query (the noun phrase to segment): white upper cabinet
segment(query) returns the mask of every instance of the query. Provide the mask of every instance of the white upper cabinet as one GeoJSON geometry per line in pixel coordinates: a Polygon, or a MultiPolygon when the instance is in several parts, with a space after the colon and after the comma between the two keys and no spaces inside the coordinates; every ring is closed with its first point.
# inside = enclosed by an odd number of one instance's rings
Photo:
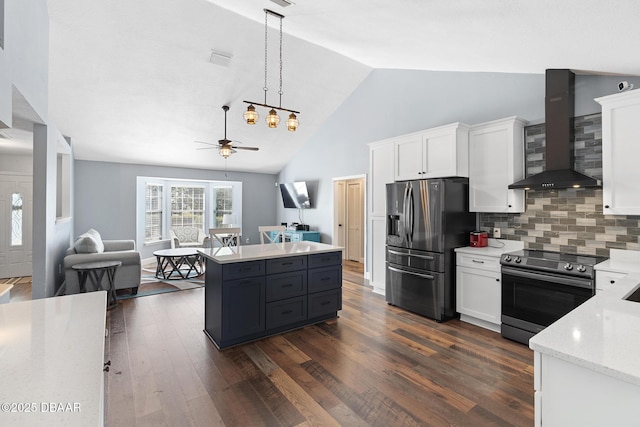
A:
{"type": "Polygon", "coordinates": [[[525,190],[508,190],[508,185],[524,178],[524,128],[526,121],[516,116],[504,119],[493,121],[472,126],[469,132],[469,196],[470,212],[481,212],[517,213],[525,211],[525,190]]]}
{"type": "Polygon", "coordinates": [[[369,144],[370,154],[369,158],[370,162],[369,187],[370,191],[369,196],[369,212],[372,217],[385,216],[386,206],[386,184],[394,182],[394,171],[393,167],[394,145],[394,141],[382,141],[369,144]]]}
{"type": "Polygon", "coordinates": [[[640,155],[640,90],[634,90],[595,99],[602,105],[602,144],[603,176],[603,213],[611,215],[640,215],[640,191],[638,191],[638,182],[640,182],[640,169],[638,162],[640,155]]]}
{"type": "Polygon", "coordinates": [[[469,127],[461,123],[455,123],[395,138],[395,181],[460,176],[458,177],[468,177],[469,154],[468,149],[468,135],[469,127]]]}

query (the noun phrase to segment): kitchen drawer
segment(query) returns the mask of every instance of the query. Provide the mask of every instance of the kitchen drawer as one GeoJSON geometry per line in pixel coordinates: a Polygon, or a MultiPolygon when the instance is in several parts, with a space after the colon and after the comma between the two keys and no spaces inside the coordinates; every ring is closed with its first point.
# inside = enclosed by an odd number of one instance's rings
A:
{"type": "Polygon", "coordinates": [[[307,270],[285,273],[266,276],[266,301],[269,302],[304,295],[307,293],[307,270]]]}
{"type": "Polygon", "coordinates": [[[307,267],[307,256],[294,256],[296,257],[291,257],[271,259],[266,259],[266,274],[270,275],[271,274],[281,273],[300,270],[305,270],[307,267]]]}
{"type": "Polygon", "coordinates": [[[327,291],[308,295],[308,318],[311,319],[333,313],[341,309],[342,297],[341,289],[327,291]]]}
{"type": "Polygon", "coordinates": [[[334,252],[308,255],[309,261],[309,268],[315,268],[328,266],[333,265],[340,265],[342,261],[342,252],[340,251],[334,252]]]}
{"type": "Polygon", "coordinates": [[[474,255],[466,253],[457,253],[456,265],[462,267],[466,267],[489,271],[500,272],[501,268],[500,263],[500,257],[489,256],[483,255],[474,255]]]}
{"type": "Polygon", "coordinates": [[[267,303],[266,308],[266,328],[267,330],[296,323],[307,319],[307,296],[301,296],[299,297],[273,302],[267,303]]]}
{"type": "Polygon", "coordinates": [[[342,284],[342,270],[341,266],[332,266],[334,267],[317,268],[308,270],[308,292],[313,293],[333,289],[340,288],[342,284]]]}
{"type": "Polygon", "coordinates": [[[260,276],[265,274],[265,260],[259,260],[257,261],[250,261],[246,262],[225,264],[222,266],[223,272],[223,281],[231,280],[249,277],[260,276]]]}

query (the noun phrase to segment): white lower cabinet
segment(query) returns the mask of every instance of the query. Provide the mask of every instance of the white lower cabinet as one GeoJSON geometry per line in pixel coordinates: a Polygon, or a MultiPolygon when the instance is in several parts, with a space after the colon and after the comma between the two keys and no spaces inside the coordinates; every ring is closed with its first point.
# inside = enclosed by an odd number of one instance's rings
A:
{"type": "Polygon", "coordinates": [[[617,426],[638,426],[638,402],[640,398],[640,386],[604,374],[548,355],[534,352],[535,427],[575,426],[586,427],[617,426]]]}
{"type": "Polygon", "coordinates": [[[499,256],[476,255],[464,253],[457,253],[456,260],[456,309],[461,315],[461,320],[498,332],[500,331],[501,319],[501,278],[499,256]]]}

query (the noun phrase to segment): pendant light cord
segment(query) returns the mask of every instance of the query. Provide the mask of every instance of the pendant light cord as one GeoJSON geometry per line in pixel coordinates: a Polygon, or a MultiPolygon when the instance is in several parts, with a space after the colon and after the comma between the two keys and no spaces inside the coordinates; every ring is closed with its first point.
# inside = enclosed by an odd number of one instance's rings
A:
{"type": "Polygon", "coordinates": [[[265,75],[264,82],[264,88],[263,86],[264,93],[265,105],[267,102],[267,93],[268,89],[267,80],[267,75],[268,53],[268,24],[267,22],[268,18],[268,14],[265,10],[265,48],[264,55],[265,59],[264,64],[264,71],[265,75]]]}
{"type": "Polygon", "coordinates": [[[279,85],[280,83],[279,92],[279,107],[281,107],[281,103],[283,92],[282,88],[283,84],[283,77],[282,79],[283,71],[283,61],[282,57],[283,47],[283,39],[282,22],[282,18],[280,18],[280,30],[279,28],[280,34],[279,33],[280,39],[280,49],[279,53],[280,57],[280,78],[279,85]]]}

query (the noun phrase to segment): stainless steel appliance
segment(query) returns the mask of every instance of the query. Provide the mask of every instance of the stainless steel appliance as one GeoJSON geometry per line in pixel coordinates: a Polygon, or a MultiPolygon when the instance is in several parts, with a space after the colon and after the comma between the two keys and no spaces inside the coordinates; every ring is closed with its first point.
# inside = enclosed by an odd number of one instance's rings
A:
{"type": "Polygon", "coordinates": [[[455,261],[453,248],[467,245],[469,233],[475,228],[475,214],[468,212],[468,178],[446,178],[441,179],[417,180],[387,184],[387,242],[386,301],[390,304],[395,305],[439,321],[455,317],[455,261]]]}
{"type": "Polygon", "coordinates": [[[502,318],[501,333],[503,337],[527,344],[530,338],[590,298],[595,294],[595,276],[594,265],[607,259],[603,257],[578,255],[536,250],[522,250],[501,255],[502,295],[502,318]]]}

